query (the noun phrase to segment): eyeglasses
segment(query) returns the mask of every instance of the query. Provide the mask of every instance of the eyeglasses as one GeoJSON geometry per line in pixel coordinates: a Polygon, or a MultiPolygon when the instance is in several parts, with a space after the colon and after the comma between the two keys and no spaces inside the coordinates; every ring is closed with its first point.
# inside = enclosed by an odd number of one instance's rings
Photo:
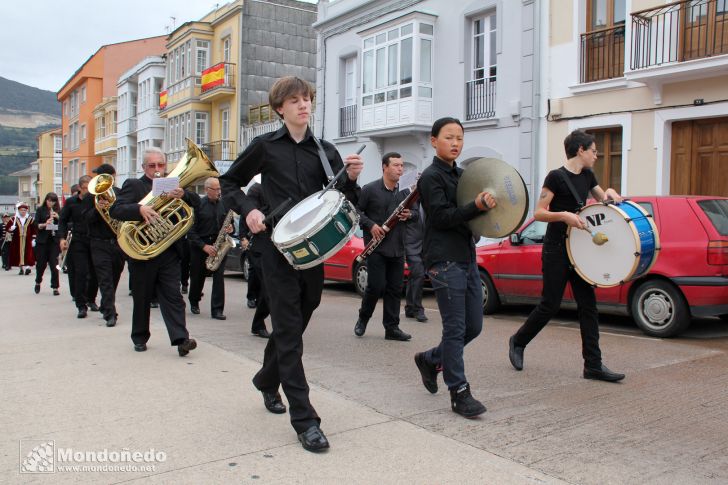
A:
{"type": "Polygon", "coordinates": [[[216,192],[220,192],[221,190],[221,189],[219,186],[218,188],[206,187],[206,190],[210,190],[216,192]]]}
{"type": "Polygon", "coordinates": [[[163,163],[146,163],[146,167],[154,169],[157,168],[162,168],[166,166],[166,163],[162,162],[163,163]]]}

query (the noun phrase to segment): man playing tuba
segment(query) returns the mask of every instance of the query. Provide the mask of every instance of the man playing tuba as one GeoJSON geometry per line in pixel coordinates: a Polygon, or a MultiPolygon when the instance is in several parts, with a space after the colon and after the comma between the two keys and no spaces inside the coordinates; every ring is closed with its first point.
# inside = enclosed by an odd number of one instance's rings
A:
{"type": "MultiPolygon", "coordinates": [[[[180,273],[181,241],[177,239],[175,243],[151,257],[141,256],[136,258],[130,254],[129,267],[133,300],[132,332],[131,337],[136,351],[141,352],[148,350],[146,344],[150,336],[149,326],[150,304],[153,297],[157,296],[162,316],[172,345],[177,346],[179,355],[184,356],[197,347],[196,341],[189,338],[185,318],[185,305],[180,290],[180,273]]],[[[153,179],[164,176],[166,168],[166,156],[158,147],[151,147],[144,150],[142,167],[145,174],[138,179],[126,179],[114,204],[109,211],[110,217],[123,221],[144,221],[148,224],[153,224],[161,218],[152,206],[138,203],[152,190],[153,179]]],[[[178,186],[165,195],[171,199],[180,199],[190,206],[195,207],[199,205],[199,196],[178,186]]]]}

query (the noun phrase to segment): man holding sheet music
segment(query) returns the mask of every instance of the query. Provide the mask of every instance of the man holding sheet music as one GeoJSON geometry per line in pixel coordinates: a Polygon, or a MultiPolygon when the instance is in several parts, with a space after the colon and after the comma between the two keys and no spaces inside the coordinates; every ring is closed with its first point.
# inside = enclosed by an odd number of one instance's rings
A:
{"type": "MultiPolygon", "coordinates": [[[[169,335],[171,345],[178,347],[178,354],[183,357],[196,347],[196,341],[190,338],[186,328],[185,305],[180,289],[180,259],[182,255],[184,241],[178,240],[173,245],[159,255],[149,260],[139,260],[128,258],[133,302],[132,330],[131,337],[136,352],[147,351],[146,343],[150,337],[149,327],[150,307],[151,300],[156,296],[160,306],[161,314],[169,335]]],[[[166,156],[158,147],[150,147],[144,151],[142,168],[145,174],[138,179],[126,179],[109,214],[112,218],[124,221],[145,221],[150,222],[160,216],[150,207],[138,204],[151,190],[158,194],[164,192],[168,197],[181,199],[193,208],[199,206],[200,200],[199,195],[178,187],[178,182],[171,178],[163,178],[166,168],[166,156]]]]}

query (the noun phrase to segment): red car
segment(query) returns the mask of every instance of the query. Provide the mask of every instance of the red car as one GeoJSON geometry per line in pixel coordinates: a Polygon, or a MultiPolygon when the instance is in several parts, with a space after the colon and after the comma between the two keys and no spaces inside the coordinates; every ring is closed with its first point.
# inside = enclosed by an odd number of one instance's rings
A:
{"type": "Polygon", "coordinates": [[[358,294],[363,295],[365,289],[367,284],[367,277],[366,260],[362,264],[356,263],[356,257],[363,252],[365,246],[363,241],[361,229],[357,229],[354,236],[333,256],[324,262],[324,276],[326,280],[353,283],[358,294]]]}
{"type": "MultiPolygon", "coordinates": [[[[689,326],[692,316],[717,316],[728,322],[728,198],[701,196],[654,196],[629,198],[653,216],[659,232],[661,248],[656,263],[649,272],[636,279],[612,288],[597,288],[596,293],[599,312],[631,315],[643,332],[651,336],[666,337],[677,336],[689,326]]],[[[484,314],[496,312],[500,304],[535,304],[540,301],[542,286],[541,253],[546,224],[531,219],[516,233],[498,243],[481,246],[476,250],[484,291],[484,314]]],[[[563,307],[576,307],[571,288],[567,285],[563,302],[563,307]]]]}

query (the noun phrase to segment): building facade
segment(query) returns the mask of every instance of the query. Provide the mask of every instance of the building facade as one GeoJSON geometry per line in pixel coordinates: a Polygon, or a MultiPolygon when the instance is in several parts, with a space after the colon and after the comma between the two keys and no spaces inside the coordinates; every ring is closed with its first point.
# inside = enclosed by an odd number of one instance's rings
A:
{"type": "Polygon", "coordinates": [[[420,171],[431,163],[434,151],[430,143],[430,130],[434,120],[447,116],[459,118],[465,127],[465,146],[458,162],[462,165],[481,157],[496,157],[518,169],[530,190],[534,173],[539,172],[535,154],[543,126],[539,123],[540,67],[536,54],[539,50],[541,2],[529,0],[484,0],[456,2],[405,0],[387,1],[340,0],[335,2],[319,1],[319,16],[315,26],[318,33],[317,133],[338,145],[340,153],[352,153],[363,142],[369,147],[361,154],[366,159],[362,183],[381,176],[381,156],[390,150],[401,153],[410,169],[420,171]]]}
{"type": "Polygon", "coordinates": [[[159,115],[160,111],[158,101],[163,86],[166,71],[164,58],[158,56],[148,56],[121,76],[117,85],[118,90],[117,107],[118,112],[117,135],[117,176],[116,185],[121,186],[126,179],[140,177],[143,172],[141,165],[143,151],[150,147],[163,148],[165,135],[164,131],[165,125],[164,121],[159,115]]]}
{"type": "Polygon", "coordinates": [[[101,103],[97,104],[93,111],[95,135],[94,140],[94,154],[101,159],[101,163],[107,163],[116,167],[117,163],[117,96],[103,97],[101,103]]]}
{"type": "MultiPolygon", "coordinates": [[[[63,168],[63,192],[66,196],[70,195],[70,186],[74,184],[81,175],[89,175],[93,169],[102,163],[102,155],[96,155],[96,131],[94,111],[103,100],[117,95],[117,82],[121,74],[146,56],[161,54],[164,50],[164,36],[160,36],[102,46],[78,69],[57,93],[57,98],[62,104],[63,168]]],[[[114,156],[110,150],[106,156],[114,156]]]]}
{"type": "Polygon", "coordinates": [[[728,195],[728,3],[722,0],[688,0],[673,2],[653,0],[551,0],[544,21],[549,23],[548,62],[543,71],[548,113],[546,150],[548,162],[544,169],[555,168],[564,161],[562,140],[572,129],[585,129],[596,135],[599,157],[595,171],[602,187],[612,186],[625,195],[674,194],[728,195]]]}
{"type": "Polygon", "coordinates": [[[60,197],[63,193],[62,182],[62,133],[60,128],[56,128],[39,134],[37,138],[38,150],[38,176],[36,184],[37,201],[39,205],[47,193],[54,192],[60,197]]]}
{"type": "Polygon", "coordinates": [[[38,206],[37,180],[38,178],[38,160],[30,163],[26,168],[9,174],[9,176],[17,177],[18,187],[18,192],[17,201],[27,203],[32,214],[38,206]]]}

